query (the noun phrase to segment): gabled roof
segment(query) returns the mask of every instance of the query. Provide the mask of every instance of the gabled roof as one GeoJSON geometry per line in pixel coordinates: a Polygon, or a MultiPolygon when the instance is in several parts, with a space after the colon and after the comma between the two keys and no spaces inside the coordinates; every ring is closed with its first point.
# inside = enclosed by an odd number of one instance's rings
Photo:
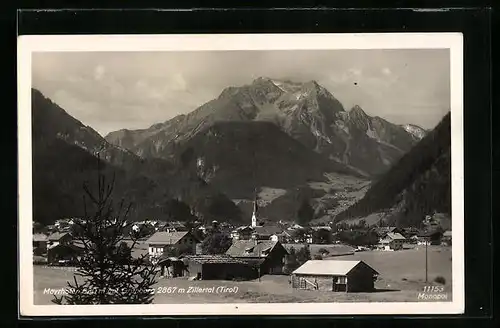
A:
{"type": "Polygon", "coordinates": [[[374,229],[377,234],[380,235],[384,235],[388,233],[390,233],[396,230],[398,230],[397,227],[378,227],[374,229]]]}
{"type": "Polygon", "coordinates": [[[274,225],[269,225],[271,226],[258,226],[254,228],[254,233],[261,235],[272,235],[281,233],[284,230],[279,227],[274,225]]]}
{"type": "Polygon", "coordinates": [[[173,245],[175,244],[189,233],[188,231],[176,232],[172,232],[158,231],[160,232],[156,232],[149,238],[146,241],[147,244],[158,244],[173,245]]]}
{"type": "Polygon", "coordinates": [[[388,234],[387,232],[386,238],[388,238],[394,240],[405,240],[406,238],[402,235],[399,233],[395,233],[389,232],[388,234]]]}
{"type": "Polygon", "coordinates": [[[181,222],[177,221],[169,221],[171,222],[166,222],[164,226],[168,227],[177,228],[185,228],[185,224],[181,222]]]}
{"type": "Polygon", "coordinates": [[[253,228],[249,226],[241,226],[236,228],[232,231],[235,232],[240,232],[244,230],[253,230],[253,228]]]}
{"type": "Polygon", "coordinates": [[[362,261],[333,260],[309,260],[300,267],[293,272],[293,274],[318,275],[346,275],[356,267],[360,265],[364,266],[372,270],[375,275],[379,273],[362,261]]]}
{"type": "Polygon", "coordinates": [[[40,233],[37,233],[33,234],[33,241],[37,242],[42,241],[46,241],[48,240],[48,236],[44,234],[40,233]]]}
{"type": "Polygon", "coordinates": [[[330,231],[333,229],[329,226],[314,226],[310,228],[315,231],[321,230],[325,230],[330,231]]]}
{"type": "Polygon", "coordinates": [[[69,235],[69,232],[54,232],[48,236],[48,240],[53,241],[58,241],[60,240],[67,235],[69,235]]]}
{"type": "Polygon", "coordinates": [[[268,255],[262,252],[267,251],[270,253],[279,242],[275,241],[266,240],[262,241],[258,241],[250,240],[238,240],[233,242],[229,249],[226,251],[226,255],[237,257],[265,257],[268,255]]]}
{"type": "Polygon", "coordinates": [[[189,255],[184,257],[188,260],[203,264],[217,264],[221,263],[228,264],[247,264],[247,263],[241,260],[235,258],[231,256],[224,254],[220,254],[222,255],[189,255]]]}

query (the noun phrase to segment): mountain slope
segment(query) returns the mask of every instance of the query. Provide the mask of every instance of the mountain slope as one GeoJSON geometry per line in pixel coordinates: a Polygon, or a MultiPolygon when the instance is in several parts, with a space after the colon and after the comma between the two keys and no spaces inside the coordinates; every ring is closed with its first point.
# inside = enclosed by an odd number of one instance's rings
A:
{"type": "Polygon", "coordinates": [[[340,172],[353,175],[358,173],[341,164],[333,162],[306,147],[283,132],[274,124],[267,122],[217,122],[199,132],[176,149],[177,154],[188,151],[192,152],[193,164],[191,170],[196,170],[199,176],[234,199],[252,197],[255,187],[266,187],[286,189],[311,181],[325,181],[325,172],[340,172]]]}
{"type": "Polygon", "coordinates": [[[201,218],[214,219],[223,218],[238,221],[240,215],[237,206],[224,195],[196,176],[184,174],[183,169],[176,164],[160,159],[143,159],[129,151],[110,144],[91,128],[85,126],[36,90],[32,90],[33,154],[35,219],[47,223],[65,216],[81,216],[82,187],[83,181],[93,182],[96,178],[97,161],[96,154],[102,159],[101,165],[108,176],[116,174],[116,194],[118,198],[124,197],[129,201],[136,203],[132,219],[143,219],[148,218],[165,219],[165,205],[170,198],[181,198],[191,205],[201,218]]]}
{"type": "Polygon", "coordinates": [[[343,105],[327,90],[314,81],[301,83],[264,78],[258,78],[250,84],[239,87],[229,87],[223,90],[219,97],[206,103],[187,115],[180,115],[163,123],[156,124],[147,129],[137,130],[123,130],[112,132],[106,136],[106,140],[113,144],[126,148],[139,155],[148,158],[171,158],[173,149],[206,128],[218,122],[238,122],[261,121],[274,123],[283,131],[310,149],[324,155],[330,159],[355,168],[370,175],[379,174],[385,171],[416,143],[416,139],[402,127],[391,123],[377,117],[370,117],[357,106],[348,112],[344,110],[343,105]]]}
{"type": "Polygon", "coordinates": [[[337,216],[335,221],[339,221],[349,218],[362,217],[378,211],[382,211],[388,213],[388,219],[402,226],[418,226],[425,216],[435,211],[451,214],[451,140],[450,113],[448,113],[436,127],[427,135],[408,153],[401,158],[399,162],[377,181],[373,183],[362,199],[348,209],[337,216]]]}

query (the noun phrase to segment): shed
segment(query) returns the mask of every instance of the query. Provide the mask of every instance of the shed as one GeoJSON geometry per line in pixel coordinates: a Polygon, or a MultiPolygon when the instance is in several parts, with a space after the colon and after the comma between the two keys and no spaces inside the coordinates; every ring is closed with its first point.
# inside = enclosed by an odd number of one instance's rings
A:
{"type": "Polygon", "coordinates": [[[379,273],[371,267],[362,261],[326,260],[309,260],[292,273],[292,288],[305,289],[321,290],[339,292],[370,292],[374,290],[374,283],[377,278],[379,273]]]}
{"type": "Polygon", "coordinates": [[[169,257],[162,255],[159,259],[157,264],[160,268],[160,276],[164,276],[173,278],[174,277],[178,277],[183,276],[186,267],[182,259],[175,257],[169,257]]]}

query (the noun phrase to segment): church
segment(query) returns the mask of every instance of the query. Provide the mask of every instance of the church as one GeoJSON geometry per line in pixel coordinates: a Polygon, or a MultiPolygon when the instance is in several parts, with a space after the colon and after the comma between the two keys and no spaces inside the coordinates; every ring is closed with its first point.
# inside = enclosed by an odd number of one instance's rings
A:
{"type": "Polygon", "coordinates": [[[248,240],[252,239],[257,240],[261,240],[282,241],[283,229],[274,224],[261,225],[259,218],[259,209],[258,205],[257,198],[255,198],[253,204],[253,209],[251,219],[251,226],[241,226],[232,231],[231,235],[234,240],[248,240]]]}

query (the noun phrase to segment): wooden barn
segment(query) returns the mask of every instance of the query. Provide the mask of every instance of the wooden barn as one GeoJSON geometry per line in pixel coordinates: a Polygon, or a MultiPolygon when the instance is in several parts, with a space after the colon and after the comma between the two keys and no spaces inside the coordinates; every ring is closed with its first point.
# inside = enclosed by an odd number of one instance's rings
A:
{"type": "Polygon", "coordinates": [[[49,247],[47,251],[47,260],[49,264],[58,265],[74,264],[84,251],[83,248],[77,246],[72,244],[56,244],[56,245],[49,247]]]}
{"type": "Polygon", "coordinates": [[[198,280],[232,280],[236,279],[241,280],[246,280],[255,279],[257,276],[257,272],[251,265],[244,261],[236,259],[227,255],[194,255],[190,256],[185,256],[183,259],[186,264],[186,269],[187,273],[190,277],[194,277],[198,280]]]}
{"type": "Polygon", "coordinates": [[[226,254],[235,258],[243,261],[255,267],[258,271],[260,275],[269,274],[282,274],[285,263],[285,258],[288,252],[280,242],[267,240],[266,241],[250,240],[236,240],[227,251],[226,254]]]}
{"type": "Polygon", "coordinates": [[[374,283],[378,276],[378,272],[362,261],[325,260],[309,260],[293,272],[291,277],[292,287],[299,289],[305,289],[331,291],[338,292],[370,292],[374,290],[374,283]]]}

